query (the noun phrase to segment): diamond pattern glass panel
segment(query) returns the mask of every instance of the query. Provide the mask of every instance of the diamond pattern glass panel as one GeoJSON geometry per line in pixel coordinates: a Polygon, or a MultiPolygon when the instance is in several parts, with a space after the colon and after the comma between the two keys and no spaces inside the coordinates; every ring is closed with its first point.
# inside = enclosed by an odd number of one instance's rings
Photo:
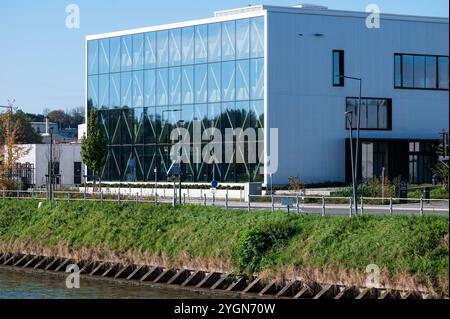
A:
{"type": "Polygon", "coordinates": [[[206,63],[207,61],[207,54],[208,50],[207,49],[208,45],[207,38],[207,26],[205,25],[195,26],[195,63],[206,63]]]}
{"type": "Polygon", "coordinates": [[[110,40],[108,39],[103,39],[99,41],[99,72],[100,74],[104,74],[109,73],[110,67],[110,55],[109,57],[110,51],[110,40]]]}
{"type": "Polygon", "coordinates": [[[144,36],[144,67],[147,69],[155,68],[156,66],[156,33],[152,32],[150,33],[146,33],[144,36]]]}
{"type": "Polygon", "coordinates": [[[179,66],[181,63],[181,29],[173,29],[175,30],[170,30],[169,35],[169,65],[172,66],[179,66]]]}
{"type": "MultiPolygon", "coordinates": [[[[107,162],[102,171],[103,179],[109,181],[145,182],[166,181],[166,172],[171,163],[170,158],[171,146],[178,141],[169,139],[171,130],[181,125],[193,136],[195,126],[201,133],[210,128],[218,128],[225,140],[227,129],[252,128],[261,131],[264,127],[264,17],[257,17],[195,26],[108,38],[88,42],[88,108],[99,108],[99,123],[108,142],[107,162]]],[[[183,182],[207,182],[214,179],[224,182],[260,181],[263,177],[260,173],[261,163],[249,163],[248,149],[256,146],[258,158],[263,159],[263,133],[255,135],[248,130],[245,135],[252,140],[245,140],[243,149],[237,149],[234,143],[219,146],[222,163],[203,163],[202,153],[210,141],[203,140],[199,145],[191,144],[189,156],[192,162],[183,164],[183,182]],[[249,143],[256,139],[257,146],[249,143]]],[[[380,106],[377,112],[383,118],[387,108],[380,106]]],[[[434,78],[430,72],[428,78],[434,78]]]]}
{"type": "Polygon", "coordinates": [[[121,38],[121,70],[122,72],[126,71],[130,71],[132,68],[132,37],[130,36],[126,36],[121,38]]]}

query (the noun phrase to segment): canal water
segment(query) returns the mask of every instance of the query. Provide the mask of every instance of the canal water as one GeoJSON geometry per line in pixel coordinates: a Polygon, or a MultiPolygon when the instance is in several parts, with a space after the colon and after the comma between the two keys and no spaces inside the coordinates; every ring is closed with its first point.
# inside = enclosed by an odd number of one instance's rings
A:
{"type": "Polygon", "coordinates": [[[165,286],[154,287],[146,285],[134,285],[125,283],[105,281],[86,278],[81,276],[79,289],[66,289],[65,277],[42,273],[30,273],[0,268],[0,299],[114,299],[123,299],[127,298],[140,299],[201,299],[224,298],[230,298],[230,295],[222,295],[212,294],[202,291],[201,292],[165,286]]]}

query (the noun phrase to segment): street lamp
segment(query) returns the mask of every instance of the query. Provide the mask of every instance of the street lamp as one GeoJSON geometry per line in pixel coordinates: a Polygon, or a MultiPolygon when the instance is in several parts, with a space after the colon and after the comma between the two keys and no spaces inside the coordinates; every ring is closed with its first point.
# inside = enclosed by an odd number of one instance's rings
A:
{"type": "MultiPolygon", "coordinates": [[[[353,136],[352,132],[353,132],[352,126],[352,122],[353,112],[347,112],[349,111],[345,112],[345,114],[348,127],[349,125],[350,143],[351,164],[352,178],[353,198],[354,203],[356,209],[357,201],[357,190],[356,185],[354,164],[353,145],[353,136]]],[[[357,209],[356,211],[356,215],[358,213],[357,209]]]]}
{"type": "MultiPolygon", "coordinates": [[[[358,106],[356,111],[357,119],[357,128],[356,147],[355,156],[354,173],[354,188],[359,186],[358,185],[358,171],[359,155],[360,133],[360,116],[362,93],[362,78],[341,75],[338,77],[357,81],[359,82],[359,95],[358,106]]],[[[357,215],[358,213],[358,203],[355,197],[355,209],[357,215]]],[[[350,131],[352,131],[354,127],[350,126],[350,131]]]]}

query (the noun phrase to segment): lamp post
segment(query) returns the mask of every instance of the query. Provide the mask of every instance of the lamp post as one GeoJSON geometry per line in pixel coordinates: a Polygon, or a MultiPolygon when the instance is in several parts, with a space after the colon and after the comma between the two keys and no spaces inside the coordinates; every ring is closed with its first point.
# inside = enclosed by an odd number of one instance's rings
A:
{"type": "MultiPolygon", "coordinates": [[[[340,75],[339,77],[347,79],[354,80],[359,82],[359,93],[358,106],[356,111],[357,119],[357,126],[356,131],[357,129],[356,144],[355,157],[354,172],[354,187],[358,188],[358,181],[359,155],[360,133],[360,116],[362,93],[362,78],[340,75]]],[[[355,209],[357,215],[358,213],[358,203],[356,199],[355,201],[355,209]]],[[[350,126],[350,131],[352,131],[354,127],[350,126]]]]}
{"type": "MultiPolygon", "coordinates": [[[[355,209],[357,208],[357,190],[356,185],[354,164],[353,145],[353,139],[352,120],[353,112],[347,112],[345,113],[347,124],[348,126],[349,124],[350,144],[351,164],[352,178],[353,198],[355,209]]],[[[358,211],[356,209],[356,215],[358,211]]]]}

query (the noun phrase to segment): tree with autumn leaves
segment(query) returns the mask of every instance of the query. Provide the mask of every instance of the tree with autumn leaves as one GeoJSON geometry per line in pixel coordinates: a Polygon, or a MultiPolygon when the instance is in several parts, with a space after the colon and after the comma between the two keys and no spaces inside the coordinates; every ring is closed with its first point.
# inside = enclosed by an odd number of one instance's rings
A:
{"type": "Polygon", "coordinates": [[[2,137],[0,140],[0,146],[3,151],[0,154],[0,189],[5,190],[13,190],[19,188],[18,181],[15,177],[17,163],[22,157],[28,154],[30,150],[28,146],[18,144],[18,140],[20,139],[20,134],[22,134],[22,127],[20,121],[15,121],[12,113],[8,111],[1,114],[0,119],[0,136],[2,137]]]}

